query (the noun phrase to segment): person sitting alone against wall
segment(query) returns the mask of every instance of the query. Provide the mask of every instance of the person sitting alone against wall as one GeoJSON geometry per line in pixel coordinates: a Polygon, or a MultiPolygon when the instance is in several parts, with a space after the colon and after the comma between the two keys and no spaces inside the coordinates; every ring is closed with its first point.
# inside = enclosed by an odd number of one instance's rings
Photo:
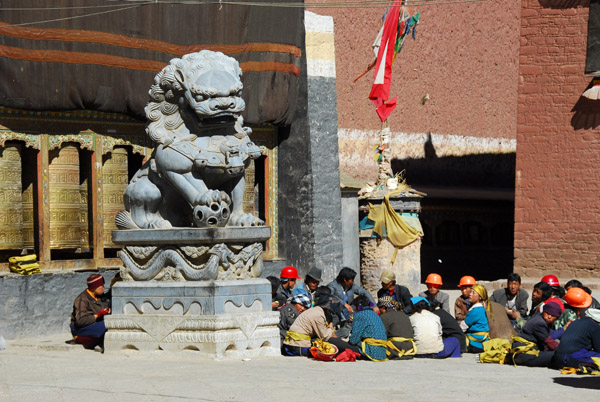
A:
{"type": "Polygon", "coordinates": [[[490,300],[503,306],[506,310],[506,314],[513,324],[519,317],[527,317],[528,308],[527,303],[529,296],[528,292],[521,288],[521,278],[517,273],[512,273],[508,275],[506,288],[495,290],[491,295],[490,300]]]}
{"type": "Polygon", "coordinates": [[[100,297],[104,294],[104,278],[99,274],[89,275],[87,282],[87,287],[74,301],[70,327],[75,343],[81,344],[85,347],[91,349],[98,345],[103,349],[104,336],[107,330],[104,321],[104,316],[111,313],[109,306],[110,301],[100,297]]]}

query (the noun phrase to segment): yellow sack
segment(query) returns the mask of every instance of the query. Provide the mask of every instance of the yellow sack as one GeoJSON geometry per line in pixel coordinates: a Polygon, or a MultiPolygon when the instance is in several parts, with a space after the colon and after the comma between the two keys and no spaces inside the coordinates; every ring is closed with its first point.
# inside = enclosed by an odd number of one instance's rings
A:
{"type": "Polygon", "coordinates": [[[484,352],[480,353],[479,358],[480,362],[485,363],[495,363],[504,364],[506,356],[509,352],[511,347],[511,343],[510,340],[501,338],[494,338],[489,340],[482,343],[483,348],[484,352]]]}
{"type": "Polygon", "coordinates": [[[31,255],[9,257],[9,269],[13,272],[25,275],[30,275],[36,273],[42,273],[39,267],[39,263],[36,262],[37,258],[36,254],[29,254],[31,255]]]}

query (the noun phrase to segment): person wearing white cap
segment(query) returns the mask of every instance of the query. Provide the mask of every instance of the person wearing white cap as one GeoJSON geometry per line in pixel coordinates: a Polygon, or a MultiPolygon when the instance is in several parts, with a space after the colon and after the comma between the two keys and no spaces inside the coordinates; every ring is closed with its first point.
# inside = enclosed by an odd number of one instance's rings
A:
{"type": "Polygon", "coordinates": [[[412,296],[410,292],[407,287],[396,284],[396,277],[394,273],[390,270],[384,270],[381,275],[380,280],[382,288],[378,290],[377,295],[378,299],[384,296],[389,296],[401,305],[401,309],[405,309],[409,306],[411,306],[411,300],[412,296]]]}

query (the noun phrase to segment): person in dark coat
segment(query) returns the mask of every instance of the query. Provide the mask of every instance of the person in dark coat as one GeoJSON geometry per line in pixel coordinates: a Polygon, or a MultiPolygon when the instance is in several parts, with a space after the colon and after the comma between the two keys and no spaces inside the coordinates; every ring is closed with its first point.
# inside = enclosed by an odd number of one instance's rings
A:
{"type": "Polygon", "coordinates": [[[321,276],[322,271],[318,268],[314,267],[307,273],[303,285],[297,287],[293,290],[292,295],[299,293],[303,293],[307,295],[311,300],[311,308],[315,303],[315,294],[318,288],[321,281],[322,281],[321,276]]]}
{"type": "Polygon", "coordinates": [[[596,309],[588,309],[585,313],[585,317],[576,320],[570,323],[561,338],[561,342],[557,348],[551,364],[551,368],[561,369],[564,367],[578,367],[580,363],[593,363],[592,357],[600,357],[600,310],[596,309]]]}
{"type": "Polygon", "coordinates": [[[505,307],[508,318],[512,321],[516,320],[520,317],[527,317],[528,310],[527,303],[529,296],[528,292],[521,288],[521,278],[517,273],[512,273],[508,275],[506,288],[495,290],[491,295],[490,300],[499,304],[505,307]]]}
{"type": "MultiPolygon", "coordinates": [[[[531,342],[534,342],[539,352],[538,357],[532,354],[522,353],[518,354],[511,359],[515,364],[532,367],[549,367],[550,363],[559,344],[550,334],[550,329],[554,321],[561,315],[562,311],[559,305],[555,302],[549,302],[544,305],[543,312],[535,315],[528,320],[521,333],[521,337],[531,342]]],[[[522,346],[516,341],[513,346],[522,346]]]]}
{"type": "Polygon", "coordinates": [[[456,319],[443,309],[440,303],[436,301],[434,301],[431,306],[432,308],[432,313],[438,316],[440,320],[442,327],[442,338],[445,339],[452,337],[456,338],[460,344],[460,349],[461,353],[466,353],[467,349],[466,341],[466,337],[464,333],[456,319]]]}
{"type": "Polygon", "coordinates": [[[529,313],[529,317],[531,317],[535,314],[539,313],[545,301],[551,297],[552,297],[552,287],[545,282],[539,282],[533,287],[532,298],[532,307],[529,313]]]}
{"type": "Polygon", "coordinates": [[[301,293],[293,296],[288,303],[279,310],[280,314],[280,320],[278,326],[280,333],[281,342],[284,342],[287,332],[297,317],[306,310],[311,307],[311,301],[307,295],[301,293]]]}
{"type": "Polygon", "coordinates": [[[81,344],[87,348],[93,348],[97,346],[103,347],[104,336],[107,330],[104,321],[104,316],[111,313],[111,309],[108,307],[110,302],[100,297],[104,294],[104,278],[99,274],[89,275],[87,282],[87,289],[82,292],[74,301],[70,328],[75,342],[81,344]]]}
{"type": "Polygon", "coordinates": [[[380,279],[382,287],[378,290],[377,295],[378,300],[384,296],[389,296],[400,304],[402,310],[412,305],[411,304],[410,300],[412,296],[409,290],[404,286],[396,284],[396,278],[394,272],[388,270],[384,270],[381,275],[380,279]]]}
{"type": "MultiPolygon", "coordinates": [[[[347,267],[343,267],[338,274],[335,280],[326,285],[331,291],[331,296],[342,305],[342,320],[336,328],[336,334],[338,337],[345,338],[349,336],[352,326],[351,318],[354,313],[353,305],[355,297],[360,296],[364,296],[375,306],[375,301],[369,292],[365,289],[355,284],[354,280],[357,274],[355,271],[347,267]]],[[[379,314],[379,309],[375,307],[372,309],[379,314]]]]}
{"type": "MultiPolygon", "coordinates": [[[[390,338],[400,338],[413,339],[414,333],[410,319],[405,313],[401,311],[401,307],[399,303],[390,296],[384,296],[378,299],[378,306],[381,312],[380,317],[385,327],[388,340],[391,340],[398,350],[408,352],[414,347],[413,342],[407,341],[401,342],[390,338]]],[[[390,351],[389,359],[413,359],[413,354],[400,356],[396,350],[388,348],[389,353],[390,351]]]]}

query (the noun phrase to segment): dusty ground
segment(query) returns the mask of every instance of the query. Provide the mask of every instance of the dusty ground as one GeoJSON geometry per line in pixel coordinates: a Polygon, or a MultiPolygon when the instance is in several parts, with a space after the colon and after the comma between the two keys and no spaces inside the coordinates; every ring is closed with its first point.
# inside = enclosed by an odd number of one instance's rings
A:
{"type": "Polygon", "coordinates": [[[420,359],[379,363],[362,361],[353,363],[319,362],[303,358],[259,358],[246,361],[218,361],[198,359],[193,352],[170,354],[161,351],[151,355],[129,350],[126,354],[103,354],[64,344],[65,337],[9,341],[6,350],[0,352],[0,401],[63,401],[86,400],[119,401],[307,401],[311,400],[332,401],[430,401],[435,399],[443,401],[473,400],[484,401],[544,400],[585,401],[597,400],[600,387],[600,377],[564,375],[552,370],[477,363],[475,355],[466,355],[459,359],[438,360],[420,359]]]}

